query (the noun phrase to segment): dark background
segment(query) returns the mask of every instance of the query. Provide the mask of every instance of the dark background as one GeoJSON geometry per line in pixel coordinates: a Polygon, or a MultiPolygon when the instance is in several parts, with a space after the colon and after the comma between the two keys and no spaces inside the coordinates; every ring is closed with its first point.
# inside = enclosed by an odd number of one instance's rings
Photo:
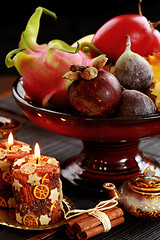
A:
{"type": "MultiPolygon", "coordinates": [[[[1,4],[0,19],[0,74],[15,74],[17,73],[14,67],[9,69],[5,66],[4,61],[6,54],[10,51],[18,47],[18,43],[20,38],[21,32],[24,30],[28,20],[35,10],[35,7],[42,6],[56,13],[58,18],[56,22],[52,18],[48,16],[43,14],[41,20],[41,24],[40,31],[38,39],[38,43],[47,43],[51,40],[56,39],[60,39],[70,44],[71,44],[80,38],[86,35],[96,32],[101,25],[111,18],[117,15],[125,14],[130,13],[138,13],[138,0],[130,1],[126,0],[116,1],[86,1],[77,1],[73,2],[62,0],[64,1],[43,0],[21,1],[5,1],[1,4]]],[[[143,0],[142,5],[142,11],[143,15],[147,17],[147,19],[152,21],[156,21],[160,20],[160,1],[155,0],[149,1],[143,0]]]]}

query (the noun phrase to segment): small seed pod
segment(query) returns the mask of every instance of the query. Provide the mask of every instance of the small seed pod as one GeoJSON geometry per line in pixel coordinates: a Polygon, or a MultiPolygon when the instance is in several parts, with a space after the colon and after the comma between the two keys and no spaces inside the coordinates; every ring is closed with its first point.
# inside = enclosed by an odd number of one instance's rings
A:
{"type": "Polygon", "coordinates": [[[80,72],[80,76],[84,79],[86,80],[90,80],[96,77],[97,77],[98,73],[98,70],[94,67],[89,67],[84,70],[85,71],[80,72]]]}
{"type": "Polygon", "coordinates": [[[66,72],[63,77],[64,78],[68,80],[75,81],[80,79],[81,78],[80,73],[82,72],[78,71],[68,71],[70,72],[66,72]]]}

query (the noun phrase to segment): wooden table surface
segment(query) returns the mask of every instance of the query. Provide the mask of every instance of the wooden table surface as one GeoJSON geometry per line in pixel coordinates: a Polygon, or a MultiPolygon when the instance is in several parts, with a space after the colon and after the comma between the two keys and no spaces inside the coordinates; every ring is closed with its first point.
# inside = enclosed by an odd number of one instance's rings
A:
{"type": "MultiPolygon", "coordinates": [[[[7,93],[11,90],[9,86],[6,90],[1,92],[0,99],[0,115],[3,116],[13,117],[18,120],[21,121],[22,125],[21,129],[14,135],[17,140],[21,140],[28,143],[33,147],[35,142],[39,142],[41,149],[42,154],[56,157],[60,162],[61,164],[68,158],[80,152],[82,148],[82,144],[80,140],[77,140],[52,133],[37,126],[26,118],[16,104],[12,95],[7,93]]],[[[125,222],[122,224],[110,230],[109,232],[101,234],[92,238],[92,240],[138,240],[160,240],[160,224],[159,220],[151,221],[133,217],[132,215],[125,214],[125,222]]],[[[36,231],[22,230],[1,225],[0,226],[0,239],[6,240],[10,239],[14,240],[52,240],[66,240],[67,238],[63,227],[56,229],[49,230],[45,231],[36,231]]],[[[105,195],[101,196],[97,196],[96,194],[87,194],[82,191],[75,191],[75,188],[69,187],[63,184],[63,191],[66,196],[70,198],[73,203],[74,203],[76,208],[85,209],[92,207],[99,201],[105,198],[105,195]]],[[[151,156],[160,163],[160,137],[155,137],[150,139],[144,140],[140,143],[140,149],[144,152],[151,156]]],[[[3,76],[0,79],[4,81],[3,76]]],[[[14,80],[12,77],[11,81],[14,80]]]]}
{"type": "Polygon", "coordinates": [[[11,89],[14,82],[18,77],[18,75],[0,75],[0,97],[1,97],[8,94],[10,91],[11,93],[11,89]]]}

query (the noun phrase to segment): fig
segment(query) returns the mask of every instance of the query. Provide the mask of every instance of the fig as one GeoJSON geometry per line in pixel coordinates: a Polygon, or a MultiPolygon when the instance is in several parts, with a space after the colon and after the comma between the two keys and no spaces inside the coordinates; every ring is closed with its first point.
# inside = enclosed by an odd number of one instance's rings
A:
{"type": "Polygon", "coordinates": [[[154,74],[150,65],[147,61],[147,60],[142,57],[138,54],[131,51],[131,45],[130,38],[131,37],[127,36],[127,40],[125,52],[120,56],[115,65],[114,75],[115,75],[125,89],[132,89],[142,91],[148,87],[152,84],[154,78],[154,74]]]}
{"type": "Polygon", "coordinates": [[[156,113],[156,107],[153,101],[150,97],[139,91],[135,90],[125,90],[122,92],[122,96],[121,99],[117,113],[118,116],[141,116],[148,115],[156,113]]]}
{"type": "Polygon", "coordinates": [[[69,101],[73,110],[82,115],[91,116],[95,116],[104,117],[109,116],[113,113],[114,113],[120,101],[121,97],[121,86],[119,82],[116,77],[112,74],[104,70],[94,70],[94,67],[90,67],[82,70],[83,71],[78,71],[79,73],[79,80],[73,81],[68,90],[69,101]]]}

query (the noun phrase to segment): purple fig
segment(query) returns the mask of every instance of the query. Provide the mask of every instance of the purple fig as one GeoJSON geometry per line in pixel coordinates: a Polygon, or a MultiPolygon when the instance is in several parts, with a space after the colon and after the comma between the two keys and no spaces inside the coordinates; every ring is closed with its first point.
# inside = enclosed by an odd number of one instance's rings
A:
{"type": "Polygon", "coordinates": [[[118,116],[139,116],[148,115],[156,113],[156,107],[152,99],[143,93],[139,91],[135,90],[124,90],[122,93],[121,101],[119,105],[118,113],[118,116]]]}
{"type": "Polygon", "coordinates": [[[135,53],[130,50],[131,45],[129,36],[127,36],[127,40],[126,49],[124,53],[120,56],[115,65],[114,75],[115,75],[120,82],[123,87],[127,89],[133,89],[137,90],[142,91],[150,86],[153,81],[154,77],[154,74],[150,65],[147,61],[147,60],[142,57],[138,54],[135,53]]]}

